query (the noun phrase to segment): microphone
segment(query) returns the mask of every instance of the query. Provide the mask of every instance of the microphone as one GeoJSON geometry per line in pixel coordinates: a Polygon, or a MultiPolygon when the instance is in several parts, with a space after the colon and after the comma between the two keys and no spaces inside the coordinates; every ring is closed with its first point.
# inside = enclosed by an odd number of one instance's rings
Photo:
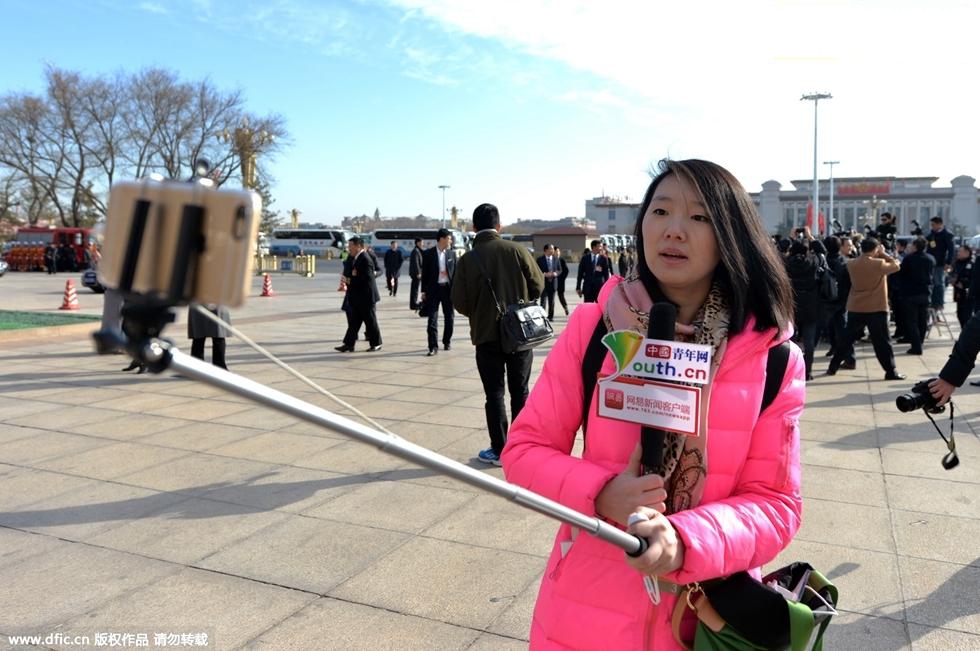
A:
{"type": "MultiPolygon", "coordinates": [[[[641,461],[641,474],[664,474],[663,460],[666,431],[656,428],[644,426],[641,429],[641,444],[642,448],[641,461]]],[[[666,302],[654,303],[651,310],[647,334],[647,338],[671,341],[675,339],[676,308],[672,303],[666,302]]]]}

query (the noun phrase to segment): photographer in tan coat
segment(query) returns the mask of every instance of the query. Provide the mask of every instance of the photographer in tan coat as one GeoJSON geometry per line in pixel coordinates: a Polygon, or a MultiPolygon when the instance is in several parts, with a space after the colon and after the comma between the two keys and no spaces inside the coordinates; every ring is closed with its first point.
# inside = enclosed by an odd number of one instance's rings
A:
{"type": "Polygon", "coordinates": [[[892,348],[889,342],[888,323],[888,301],[887,276],[898,271],[900,267],[899,263],[889,255],[875,238],[868,237],[861,241],[862,255],[846,264],[851,286],[847,304],[847,329],[845,341],[840,343],[827,371],[827,375],[835,375],[843,360],[852,358],[854,353],[853,344],[859,332],[866,326],[870,334],[876,356],[885,373],[885,380],[903,380],[905,376],[897,372],[892,348]]]}

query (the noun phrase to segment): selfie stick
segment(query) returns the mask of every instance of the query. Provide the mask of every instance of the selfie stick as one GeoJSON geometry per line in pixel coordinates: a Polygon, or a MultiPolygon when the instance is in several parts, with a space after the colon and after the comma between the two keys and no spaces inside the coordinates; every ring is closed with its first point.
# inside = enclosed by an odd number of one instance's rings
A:
{"type": "Polygon", "coordinates": [[[482,472],[391,434],[385,434],[306,402],[210,364],[181,352],[169,342],[151,337],[134,351],[151,372],[158,373],[166,369],[173,370],[186,377],[214,386],[314,424],[324,427],[378,448],[379,450],[507,499],[531,510],[583,530],[622,549],[631,556],[640,556],[647,548],[647,540],[621,530],[595,517],[591,517],[537,494],[482,472]]]}

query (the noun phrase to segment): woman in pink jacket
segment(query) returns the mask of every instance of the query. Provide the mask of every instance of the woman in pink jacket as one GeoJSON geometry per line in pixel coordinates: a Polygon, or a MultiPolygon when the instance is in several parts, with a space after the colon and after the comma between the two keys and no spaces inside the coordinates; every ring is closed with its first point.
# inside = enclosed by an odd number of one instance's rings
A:
{"type": "MultiPolygon", "coordinates": [[[[777,398],[760,414],[769,349],[790,339],[793,304],[789,280],[747,192],[728,171],[708,161],[662,161],[638,212],[636,270],[628,279],[612,278],[604,287],[597,304],[579,305],[550,353],[526,405],[512,425],[502,459],[508,480],[578,510],[617,524],[649,540],[649,549],[637,559],[627,559],[620,549],[566,525],[560,527],[540,588],[531,630],[531,649],[677,649],[670,623],[678,586],[749,570],[755,574],[789,544],[801,521],[798,421],[804,402],[804,366],[799,348],[793,346],[777,398]],[[609,331],[633,330],[646,335],[651,304],[665,299],[677,306],[676,339],[710,346],[713,351],[708,385],[703,385],[698,436],[666,434],[664,475],[639,475],[639,425],[598,416],[594,392],[583,424],[583,357],[600,318],[609,331]],[[578,429],[585,425],[582,457],[572,455],[578,429]]],[[[615,374],[615,361],[607,354],[599,375],[615,374]]],[[[684,632],[694,632],[691,612],[684,632]]]]}

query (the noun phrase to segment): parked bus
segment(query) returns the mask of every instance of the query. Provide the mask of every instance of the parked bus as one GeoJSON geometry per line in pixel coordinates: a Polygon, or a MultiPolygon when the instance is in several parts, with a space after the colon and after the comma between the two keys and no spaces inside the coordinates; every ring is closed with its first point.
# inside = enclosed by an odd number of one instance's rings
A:
{"type": "MultiPolygon", "coordinates": [[[[438,229],[378,229],[371,234],[371,245],[376,255],[381,259],[385,251],[389,250],[392,241],[396,241],[407,261],[415,245],[414,242],[417,237],[422,239],[424,249],[435,245],[438,229]]],[[[466,252],[466,241],[462,231],[450,229],[451,239],[451,245],[456,251],[458,256],[466,252]]]]}
{"type": "Polygon", "coordinates": [[[299,229],[275,229],[269,242],[269,251],[271,255],[291,257],[301,255],[315,255],[321,257],[326,255],[329,250],[338,255],[346,247],[348,239],[353,236],[352,232],[339,229],[315,228],[303,228],[299,229]]]}
{"type": "Polygon", "coordinates": [[[526,247],[530,252],[534,253],[534,246],[533,242],[534,238],[533,234],[502,234],[500,238],[519,243],[526,247]]]}

